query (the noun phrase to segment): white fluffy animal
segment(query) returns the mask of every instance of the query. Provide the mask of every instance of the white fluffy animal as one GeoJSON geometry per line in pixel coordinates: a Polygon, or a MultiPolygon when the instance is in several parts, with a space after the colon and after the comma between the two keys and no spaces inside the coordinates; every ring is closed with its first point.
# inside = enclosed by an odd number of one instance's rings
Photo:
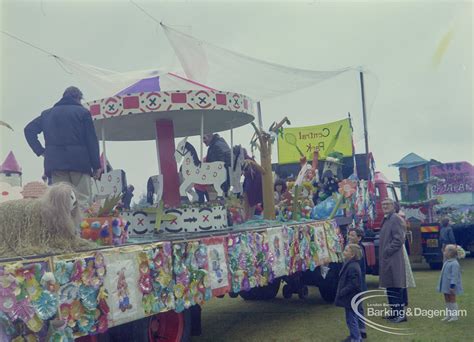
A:
{"type": "Polygon", "coordinates": [[[187,138],[185,138],[177,145],[175,157],[178,164],[183,158],[181,169],[181,173],[183,180],[182,184],[180,186],[180,196],[187,196],[187,189],[193,184],[200,184],[213,185],[219,197],[223,195],[223,191],[220,186],[226,181],[226,171],[224,162],[206,162],[202,163],[199,159],[196,151],[192,144],[187,142],[187,138]]]}
{"type": "Polygon", "coordinates": [[[78,230],[81,218],[79,207],[72,186],[66,183],[58,183],[48,188],[47,192],[41,197],[37,199],[22,199],[8,201],[0,204],[0,256],[5,257],[11,257],[70,252],[97,246],[93,243],[79,237],[78,230]]]}

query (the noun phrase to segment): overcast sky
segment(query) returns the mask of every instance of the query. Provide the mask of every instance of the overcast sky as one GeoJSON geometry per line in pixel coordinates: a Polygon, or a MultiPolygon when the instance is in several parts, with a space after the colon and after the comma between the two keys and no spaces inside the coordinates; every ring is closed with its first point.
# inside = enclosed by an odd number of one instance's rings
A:
{"type": "MultiPolygon", "coordinates": [[[[433,158],[443,162],[460,161],[473,162],[473,69],[472,2],[403,1],[399,2],[367,1],[363,2],[340,1],[262,2],[211,2],[191,1],[163,2],[136,0],[151,16],[175,28],[215,44],[257,58],[294,67],[317,70],[332,70],[350,66],[362,66],[366,72],[366,97],[369,120],[369,143],[379,169],[392,179],[398,179],[397,169],[388,166],[412,151],[427,159],[433,158]]],[[[164,34],[155,22],[128,1],[38,1],[1,0],[1,29],[58,55],[108,69],[123,71],[154,68],[177,62],[174,53],[164,34]]],[[[42,159],[35,156],[24,139],[23,128],[31,120],[57,101],[66,87],[74,84],[82,86],[86,100],[94,100],[94,94],[73,75],[69,74],[48,55],[1,34],[1,103],[0,118],[14,127],[14,133],[0,126],[0,163],[12,149],[23,169],[23,182],[40,179],[42,172],[42,159]]],[[[288,115],[295,126],[319,124],[344,118],[350,112],[359,133],[362,120],[358,71],[351,71],[312,87],[278,98],[262,102],[264,127],[288,115]]],[[[125,169],[129,181],[140,191],[144,190],[148,176],[156,173],[156,153],[154,142],[109,142],[107,146],[108,157],[113,167],[125,169]]],[[[252,132],[250,125],[235,130],[235,142],[247,146],[252,132]]],[[[356,149],[363,153],[363,142],[357,134],[356,149]]]]}

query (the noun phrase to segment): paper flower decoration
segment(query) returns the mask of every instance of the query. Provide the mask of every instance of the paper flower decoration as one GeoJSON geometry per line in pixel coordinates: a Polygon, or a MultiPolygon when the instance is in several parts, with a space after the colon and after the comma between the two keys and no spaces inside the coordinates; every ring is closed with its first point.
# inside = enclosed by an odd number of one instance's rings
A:
{"type": "Polygon", "coordinates": [[[60,285],[63,285],[69,282],[72,271],[73,265],[72,263],[67,263],[63,261],[59,261],[55,263],[54,276],[60,285]]]}
{"type": "Polygon", "coordinates": [[[106,315],[101,315],[98,320],[97,329],[98,333],[103,333],[107,331],[108,327],[108,320],[106,315]]]}
{"type": "Polygon", "coordinates": [[[41,295],[38,300],[32,303],[38,316],[42,320],[47,320],[53,317],[57,311],[58,299],[55,295],[48,291],[43,291],[41,295]]]}
{"type": "Polygon", "coordinates": [[[94,325],[95,321],[95,310],[89,312],[85,312],[85,314],[81,315],[78,321],[77,322],[77,326],[80,332],[84,333],[85,334],[89,334],[91,331],[94,325]]]}
{"type": "Polygon", "coordinates": [[[38,333],[43,327],[44,322],[36,315],[34,315],[31,319],[26,322],[27,327],[32,331],[36,333],[38,333]]]}
{"type": "Polygon", "coordinates": [[[59,290],[59,301],[61,304],[66,303],[70,304],[74,300],[79,297],[78,296],[79,292],[79,288],[76,284],[72,283],[68,283],[68,284],[62,286],[59,290]]]}
{"type": "Polygon", "coordinates": [[[10,293],[0,296],[0,312],[4,312],[8,313],[12,312],[16,304],[16,298],[12,291],[11,293],[10,293]]]}
{"type": "Polygon", "coordinates": [[[29,297],[29,299],[33,302],[38,300],[42,294],[43,292],[41,287],[37,280],[33,277],[26,280],[26,289],[28,293],[29,297]]]}
{"type": "Polygon", "coordinates": [[[1,326],[4,330],[5,329],[6,334],[11,336],[11,335],[15,334],[16,330],[14,326],[9,318],[6,314],[6,313],[1,310],[0,311],[0,328],[1,326]]]}
{"type": "Polygon", "coordinates": [[[339,183],[339,193],[343,195],[346,198],[350,198],[357,190],[357,182],[351,180],[345,179],[339,183]]]}
{"type": "Polygon", "coordinates": [[[83,314],[84,312],[84,308],[78,300],[74,300],[71,304],[70,311],[70,318],[75,321],[79,320],[83,314]]]}
{"type": "Polygon", "coordinates": [[[0,276],[0,296],[6,296],[14,292],[17,287],[17,283],[15,278],[13,275],[9,274],[4,274],[0,276]]]}
{"type": "Polygon", "coordinates": [[[184,286],[181,284],[176,284],[174,288],[174,293],[177,299],[178,298],[182,298],[184,296],[185,290],[184,286]]]}
{"type": "Polygon", "coordinates": [[[65,324],[60,324],[61,321],[52,321],[50,325],[53,332],[50,338],[49,342],[73,342],[74,338],[72,329],[65,324]],[[55,322],[60,323],[56,326],[52,323],[55,322]]]}
{"type": "Polygon", "coordinates": [[[35,314],[35,311],[31,304],[28,300],[24,299],[25,300],[18,301],[14,303],[10,312],[10,316],[13,320],[20,319],[24,322],[26,323],[31,319],[32,319],[35,314]]]}
{"type": "Polygon", "coordinates": [[[88,286],[81,285],[79,289],[79,297],[82,303],[86,309],[91,310],[95,310],[97,306],[97,300],[98,292],[95,288],[88,286]]]}

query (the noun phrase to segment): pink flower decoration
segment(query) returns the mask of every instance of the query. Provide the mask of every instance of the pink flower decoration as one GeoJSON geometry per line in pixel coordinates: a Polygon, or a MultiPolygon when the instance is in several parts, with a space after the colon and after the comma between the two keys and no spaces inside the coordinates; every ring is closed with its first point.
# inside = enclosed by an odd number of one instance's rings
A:
{"type": "Polygon", "coordinates": [[[18,302],[14,305],[10,314],[13,320],[20,319],[24,322],[26,323],[27,322],[33,317],[35,313],[34,309],[29,302],[26,299],[19,302],[18,302]]]}
{"type": "Polygon", "coordinates": [[[16,299],[15,295],[11,292],[11,293],[5,295],[1,295],[0,298],[0,310],[4,312],[12,312],[17,302],[16,299]]]}
{"type": "Polygon", "coordinates": [[[357,189],[357,185],[356,182],[346,179],[345,179],[339,183],[339,193],[341,193],[345,198],[349,198],[350,197],[355,193],[357,189]]]}

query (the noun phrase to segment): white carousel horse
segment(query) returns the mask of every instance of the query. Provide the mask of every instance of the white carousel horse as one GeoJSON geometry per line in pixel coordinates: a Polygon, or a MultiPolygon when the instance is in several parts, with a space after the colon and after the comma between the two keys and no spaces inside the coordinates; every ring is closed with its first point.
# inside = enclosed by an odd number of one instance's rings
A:
{"type": "Polygon", "coordinates": [[[245,159],[244,153],[244,149],[240,145],[236,145],[233,149],[233,166],[230,170],[230,184],[232,187],[232,193],[236,194],[244,192],[243,191],[241,180],[243,163],[245,159]]]}
{"type": "Polygon", "coordinates": [[[176,160],[178,164],[183,159],[181,167],[181,173],[183,180],[180,186],[180,196],[187,196],[188,188],[194,184],[200,184],[213,185],[218,195],[219,196],[223,196],[223,191],[220,186],[226,181],[226,171],[224,162],[200,162],[196,151],[192,144],[187,142],[187,137],[178,143],[175,154],[176,160]]]}

